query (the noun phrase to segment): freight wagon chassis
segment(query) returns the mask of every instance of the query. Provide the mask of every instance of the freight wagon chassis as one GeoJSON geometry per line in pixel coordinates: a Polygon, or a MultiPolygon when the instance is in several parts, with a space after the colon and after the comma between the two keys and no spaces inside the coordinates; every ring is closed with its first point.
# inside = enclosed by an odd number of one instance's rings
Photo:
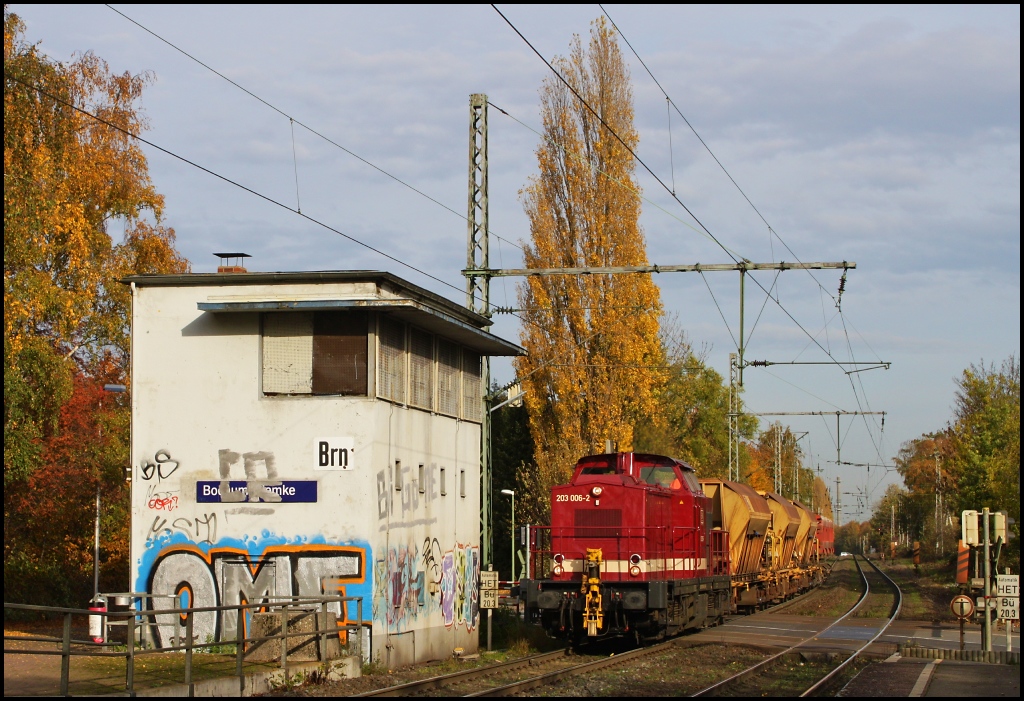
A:
{"type": "Polygon", "coordinates": [[[797,570],[785,570],[772,575],[752,576],[745,580],[734,580],[732,586],[732,612],[751,613],[788,600],[821,583],[825,577],[821,567],[811,567],[797,570]]]}

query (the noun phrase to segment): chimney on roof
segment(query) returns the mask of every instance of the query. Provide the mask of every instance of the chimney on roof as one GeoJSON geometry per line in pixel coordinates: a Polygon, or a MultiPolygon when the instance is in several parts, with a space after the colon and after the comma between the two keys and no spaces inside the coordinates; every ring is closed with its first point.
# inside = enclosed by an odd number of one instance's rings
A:
{"type": "Polygon", "coordinates": [[[221,261],[217,271],[219,273],[246,273],[247,269],[241,265],[242,259],[251,257],[249,254],[240,252],[225,252],[213,254],[222,260],[221,261]]]}

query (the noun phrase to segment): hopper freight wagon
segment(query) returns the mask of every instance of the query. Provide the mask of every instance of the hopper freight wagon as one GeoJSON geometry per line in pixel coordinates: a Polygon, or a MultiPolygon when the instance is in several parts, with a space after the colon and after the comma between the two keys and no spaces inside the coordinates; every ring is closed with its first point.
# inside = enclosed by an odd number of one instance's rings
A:
{"type": "Polygon", "coordinates": [[[819,559],[824,550],[817,535],[831,532],[830,520],[823,531],[818,515],[776,493],[759,493],[745,484],[715,479],[698,480],[692,467],[673,458],[651,454],[618,453],[584,457],[577,463],[570,483],[552,488],[551,525],[529,528],[530,567],[520,586],[528,620],[539,623],[552,635],[577,641],[625,634],[640,640],[654,640],[719,622],[726,613],[755,609],[790,597],[822,580],[819,559]]]}

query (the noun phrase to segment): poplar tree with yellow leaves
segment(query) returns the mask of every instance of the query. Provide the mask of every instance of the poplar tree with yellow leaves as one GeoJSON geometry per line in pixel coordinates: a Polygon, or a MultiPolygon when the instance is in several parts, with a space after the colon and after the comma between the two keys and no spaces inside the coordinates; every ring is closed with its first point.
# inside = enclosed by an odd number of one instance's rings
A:
{"type": "MultiPolygon", "coordinates": [[[[661,309],[659,290],[647,274],[589,274],[528,277],[519,288],[519,305],[524,308],[521,341],[528,354],[516,360],[535,445],[535,464],[519,476],[525,513],[536,522],[547,517],[551,485],[566,481],[580,456],[604,451],[607,440],[623,452],[632,449],[635,425],[654,417],[658,388],[665,378],[658,334],[661,309]]],[[[586,49],[577,35],[572,42],[568,57],[556,59],[554,65],[573,90],[555,75],[545,80],[540,90],[543,136],[536,152],[539,170],[520,194],[531,228],[531,241],[526,245],[525,261],[528,268],[621,266],[647,264],[645,240],[638,221],[641,209],[640,188],[635,178],[633,157],[639,138],[635,128],[631,79],[613,33],[602,17],[593,24],[586,49]]]]}
{"type": "MultiPolygon", "coordinates": [[[[189,265],[175,249],[174,231],[162,224],[164,201],[150,180],[145,155],[134,138],[147,126],[137,104],[150,75],[113,74],[106,63],[89,51],[66,64],[52,60],[24,38],[24,24],[4,6],[4,385],[5,599],[82,605],[76,581],[90,582],[92,521],[90,505],[98,484],[104,488],[105,542],[125,544],[127,517],[123,470],[127,464],[128,404],[103,395],[103,383],[127,383],[130,296],[118,280],[129,274],[186,272],[189,265]]],[[[124,552],[103,554],[123,561],[126,578],[126,546],[124,552]]]]}

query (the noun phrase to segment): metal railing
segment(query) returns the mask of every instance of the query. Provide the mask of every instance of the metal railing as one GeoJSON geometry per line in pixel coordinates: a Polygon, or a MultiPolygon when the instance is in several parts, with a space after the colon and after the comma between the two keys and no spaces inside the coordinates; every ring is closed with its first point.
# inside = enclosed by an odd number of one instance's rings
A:
{"type": "MultiPolygon", "coordinates": [[[[71,657],[120,657],[126,660],[125,692],[130,695],[135,691],[135,661],[137,657],[175,652],[184,652],[184,681],[190,697],[194,693],[193,652],[234,646],[235,674],[239,680],[240,692],[244,692],[246,657],[272,641],[280,640],[279,667],[287,669],[290,639],[301,638],[296,651],[316,642],[319,660],[323,662],[341,655],[343,639],[352,654],[362,661],[363,598],[340,596],[303,597],[295,596],[271,596],[259,602],[224,606],[151,609],[132,607],[125,611],[109,611],[99,614],[94,610],[52,607],[4,603],[5,621],[10,611],[33,612],[62,618],[63,628],[61,637],[41,635],[4,635],[5,654],[61,655],[60,695],[69,695],[71,657]],[[103,631],[119,626],[126,627],[126,643],[112,642],[104,635],[104,642],[72,639],[72,619],[97,615],[104,616],[103,631]],[[196,614],[214,613],[224,621],[233,616],[236,634],[235,638],[197,642],[194,630],[196,614]],[[264,635],[251,635],[247,619],[252,619],[253,613],[280,617],[279,631],[264,635]],[[355,602],[357,613],[354,621],[334,620],[328,607],[339,606],[343,613],[348,602],[355,602]],[[20,649],[8,647],[7,642],[59,644],[59,649],[20,649]],[[174,633],[166,645],[159,630],[173,624],[159,622],[158,616],[173,618],[174,633]],[[297,630],[296,623],[311,616],[314,623],[311,630],[297,630]]],[[[136,600],[142,596],[131,594],[136,600]]]]}

